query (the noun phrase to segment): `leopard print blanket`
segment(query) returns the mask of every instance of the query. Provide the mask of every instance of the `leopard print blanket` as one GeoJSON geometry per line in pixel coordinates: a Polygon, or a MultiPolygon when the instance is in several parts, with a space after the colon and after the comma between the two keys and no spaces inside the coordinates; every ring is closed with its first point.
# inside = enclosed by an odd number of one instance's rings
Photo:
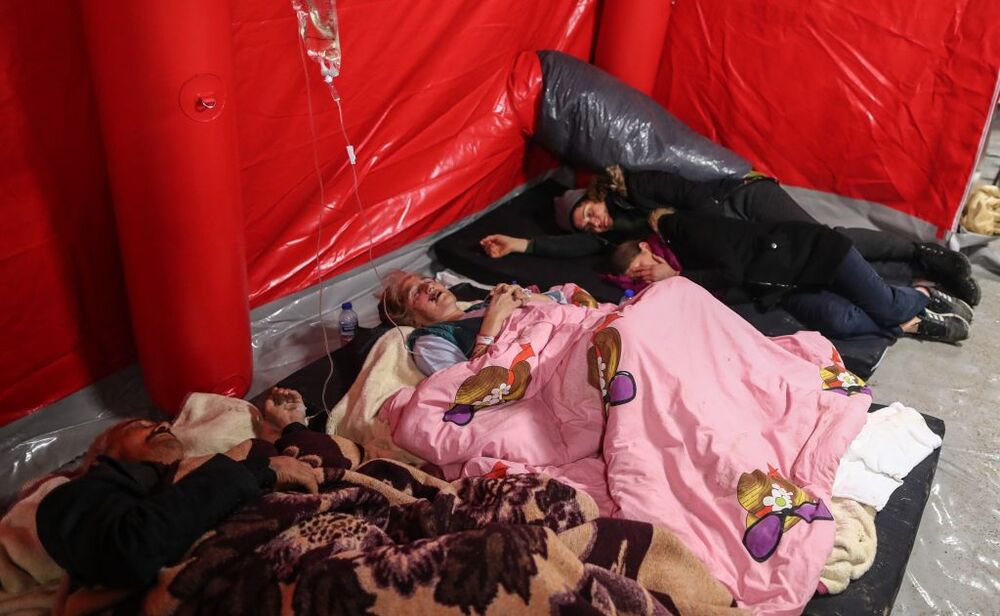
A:
{"type": "Polygon", "coordinates": [[[543,475],[506,475],[501,467],[486,476],[447,483],[406,464],[380,459],[361,464],[362,452],[352,443],[336,437],[324,442],[319,453],[293,446],[282,451],[324,466],[325,479],[320,494],[273,493],[238,511],[201,538],[178,565],[162,570],[158,584],[142,598],[141,612],[152,614],[431,614],[741,614],[730,595],[669,531],[644,523],[598,517],[592,498],[543,475]]]}

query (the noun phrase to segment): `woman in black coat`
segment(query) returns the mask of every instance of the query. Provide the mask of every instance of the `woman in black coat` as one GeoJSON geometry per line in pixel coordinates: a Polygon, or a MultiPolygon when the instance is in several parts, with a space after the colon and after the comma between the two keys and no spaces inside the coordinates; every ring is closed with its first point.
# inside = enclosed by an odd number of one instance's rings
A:
{"type": "MultiPolygon", "coordinates": [[[[604,175],[595,178],[588,189],[570,190],[555,200],[556,223],[572,234],[529,238],[517,238],[504,235],[489,235],[480,242],[490,257],[498,258],[511,253],[527,253],[545,257],[568,258],[600,253],[628,240],[643,239],[649,232],[646,221],[648,214],[659,207],[670,206],[680,211],[754,222],[799,222],[817,224],[774,179],[759,175],[704,182],[693,182],[671,173],[660,171],[627,172],[613,165],[604,175]]],[[[965,256],[933,243],[918,244],[889,233],[865,229],[838,228],[837,232],[850,240],[863,258],[871,262],[903,262],[909,264],[923,276],[942,284],[956,296],[973,305],[978,304],[980,292],[965,256]]]]}
{"type": "MultiPolygon", "coordinates": [[[[869,265],[846,237],[822,225],[806,222],[761,223],[730,219],[660,207],[649,215],[648,223],[677,257],[682,267],[680,274],[723,296],[737,289],[747,292],[766,307],[779,303],[802,323],[829,336],[844,338],[871,335],[898,336],[905,332],[924,338],[948,342],[957,342],[967,337],[973,311],[966,303],[932,288],[888,285],[869,265]]],[[[679,273],[663,263],[644,267],[633,262],[623,273],[650,281],[660,280],[679,273]]]]}

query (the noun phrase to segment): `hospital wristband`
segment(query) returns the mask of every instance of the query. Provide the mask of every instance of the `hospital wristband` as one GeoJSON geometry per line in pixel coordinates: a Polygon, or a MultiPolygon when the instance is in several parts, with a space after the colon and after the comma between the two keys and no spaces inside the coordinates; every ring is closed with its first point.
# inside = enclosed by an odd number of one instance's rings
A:
{"type": "Polygon", "coordinates": [[[494,344],[495,340],[494,336],[483,336],[481,335],[476,337],[476,343],[480,345],[486,346],[490,346],[494,344]]]}

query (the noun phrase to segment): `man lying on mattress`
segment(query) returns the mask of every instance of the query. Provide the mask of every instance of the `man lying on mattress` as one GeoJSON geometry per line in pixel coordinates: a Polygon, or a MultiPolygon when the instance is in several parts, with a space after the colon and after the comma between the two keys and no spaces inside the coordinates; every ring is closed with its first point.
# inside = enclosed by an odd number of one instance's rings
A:
{"type": "MultiPolygon", "coordinates": [[[[199,459],[188,458],[167,425],[131,419],[99,437],[89,451],[85,472],[44,495],[37,513],[37,530],[46,551],[69,572],[73,592],[55,604],[31,604],[69,614],[90,613],[118,603],[119,613],[352,614],[443,613],[632,613],[652,616],[667,613],[727,615],[747,613],[735,606],[733,597],[670,532],[646,523],[599,518],[591,497],[542,475],[495,473],[450,484],[401,463],[378,459],[362,463],[359,447],[347,440],[305,430],[300,396],[293,391],[276,389],[264,406],[263,421],[278,440],[248,442],[227,453],[199,459]]],[[[5,592],[0,607],[11,607],[5,592]]]]}
{"type": "MultiPolygon", "coordinates": [[[[554,201],[556,222],[560,228],[574,233],[565,235],[519,238],[496,234],[481,239],[482,247],[490,257],[499,258],[512,253],[528,253],[543,257],[568,258],[600,253],[629,240],[644,240],[649,232],[645,222],[646,216],[657,208],[668,207],[702,216],[722,217],[758,223],[817,223],[774,179],[758,174],[706,182],[692,182],[678,175],[662,171],[626,172],[616,165],[593,179],[587,189],[568,190],[554,201]]],[[[850,240],[863,258],[870,262],[896,262],[905,264],[921,278],[935,281],[955,296],[974,306],[980,301],[980,288],[971,274],[970,264],[965,256],[935,243],[917,243],[891,233],[867,229],[838,227],[836,231],[850,240]]]]}
{"type": "Polygon", "coordinates": [[[169,423],[134,418],[117,424],[98,437],[89,448],[79,476],[53,490],[42,500],[37,515],[39,538],[49,555],[79,582],[114,587],[144,586],[153,580],[161,566],[177,561],[196,539],[242,505],[253,501],[269,490],[299,490],[315,494],[323,474],[305,462],[277,453],[293,442],[330,438],[306,429],[301,397],[293,390],[274,389],[266,401],[261,422],[272,428],[272,440],[259,439],[247,440],[226,453],[211,456],[185,457],[183,443],[171,432],[169,423]]]}
{"type": "Polygon", "coordinates": [[[443,469],[446,477],[478,476],[500,467],[512,472],[543,472],[594,496],[602,514],[656,523],[671,529],[743,604],[762,614],[798,613],[814,591],[836,530],[828,508],[834,478],[845,449],[862,428],[871,399],[862,380],[846,370],[836,349],[816,331],[768,339],[698,285],[678,276],[653,283],[623,306],[599,305],[581,288],[566,284],[543,295],[512,285],[497,286],[488,302],[464,312],[457,308],[453,294],[433,280],[398,273],[391,278],[380,302],[386,319],[416,327],[408,340],[416,364],[429,376],[415,387],[403,388],[381,408],[380,417],[389,423],[395,443],[443,469]]]}

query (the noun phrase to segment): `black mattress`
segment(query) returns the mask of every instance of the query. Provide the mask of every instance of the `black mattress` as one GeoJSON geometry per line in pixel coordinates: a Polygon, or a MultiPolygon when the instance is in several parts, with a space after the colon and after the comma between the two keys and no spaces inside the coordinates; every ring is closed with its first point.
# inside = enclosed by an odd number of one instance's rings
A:
{"type": "MultiPolygon", "coordinates": [[[[874,562],[870,570],[858,580],[852,582],[844,592],[838,595],[822,597],[818,596],[808,603],[803,614],[814,616],[889,615],[903,581],[907,563],[914,544],[922,514],[927,502],[938,463],[940,449],[937,449],[911,471],[902,484],[893,494],[884,509],[876,515],[877,550],[874,562]]],[[[930,430],[943,438],[945,434],[945,424],[941,419],[927,415],[923,415],[930,430]]],[[[872,405],[870,412],[883,407],[883,405],[872,405]]]]}
{"type": "MultiPolygon", "coordinates": [[[[915,541],[918,528],[930,491],[937,465],[940,450],[936,450],[910,473],[875,519],[878,543],[875,561],[869,572],[838,595],[815,598],[807,604],[804,613],[815,616],[889,614],[903,580],[907,562],[915,541]]],[[[389,331],[388,326],[372,329],[359,328],[356,338],[347,346],[332,353],[336,372],[327,387],[327,402],[332,406],[343,397],[359,373],[368,351],[379,337],[389,331]]],[[[311,412],[322,409],[323,386],[329,372],[329,364],[325,356],[279,382],[277,386],[298,389],[311,412]]],[[[945,422],[935,417],[923,415],[932,432],[944,437],[945,422]]],[[[319,413],[311,424],[314,429],[325,431],[326,416],[319,413]]],[[[882,405],[872,405],[871,410],[877,410],[882,405]]]]}
{"type": "MultiPolygon", "coordinates": [[[[491,259],[480,249],[479,242],[486,235],[497,233],[526,238],[559,233],[552,216],[552,198],[566,189],[551,179],[534,187],[495,209],[469,225],[437,241],[433,247],[440,264],[460,274],[486,284],[517,281],[521,284],[535,284],[543,288],[568,282],[576,283],[586,289],[599,301],[618,302],[622,295],[622,290],[601,280],[599,274],[605,269],[606,259],[603,255],[569,259],[549,259],[516,253],[500,259],[491,259]]],[[[848,368],[863,378],[869,378],[892,340],[881,337],[866,337],[847,340],[833,340],[848,368]]],[[[763,333],[772,336],[790,334],[805,328],[790,315],[779,308],[763,312],[750,302],[729,306],[763,333]]]]}

